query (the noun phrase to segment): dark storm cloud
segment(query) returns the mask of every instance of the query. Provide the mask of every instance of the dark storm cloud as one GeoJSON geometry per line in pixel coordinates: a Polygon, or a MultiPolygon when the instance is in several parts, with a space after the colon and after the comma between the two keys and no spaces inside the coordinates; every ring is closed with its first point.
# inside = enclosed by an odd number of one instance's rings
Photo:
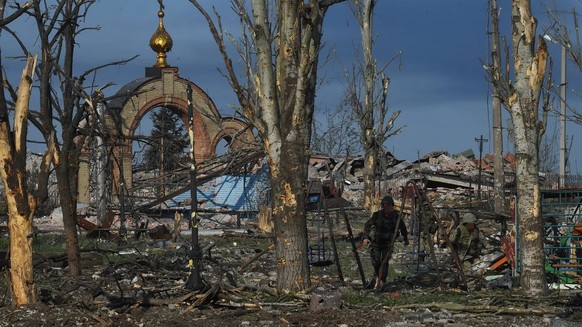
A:
{"type": "MultiPolygon", "coordinates": [[[[389,140],[386,145],[403,159],[412,159],[434,150],[448,150],[453,153],[477,147],[474,138],[482,134],[487,137],[490,130],[490,89],[480,60],[488,61],[489,51],[487,32],[487,1],[463,0],[397,0],[393,1],[379,1],[374,19],[375,41],[374,54],[381,66],[400,52],[401,54],[386,69],[391,81],[389,108],[402,111],[396,125],[408,125],[402,134],[389,140]]],[[[94,66],[139,55],[137,59],[123,66],[106,68],[97,75],[96,84],[117,83],[107,91],[113,93],[129,82],[144,75],[144,68],[155,63],[155,55],[147,44],[158,23],[158,2],[154,0],[120,0],[116,1],[99,1],[93,7],[83,26],[101,26],[101,31],[84,31],[78,40],[76,71],[80,72],[94,66]]],[[[226,112],[236,99],[226,80],[216,69],[223,69],[223,64],[205,21],[188,1],[169,1],[165,2],[165,27],[174,40],[174,47],[168,55],[168,63],[179,68],[181,76],[194,82],[209,94],[221,111],[226,112]]],[[[359,31],[347,5],[343,3],[329,10],[324,29],[324,56],[330,55],[331,60],[322,59],[321,86],[317,94],[317,107],[336,108],[346,85],[344,70],[353,67],[355,48],[360,48],[359,31]]],[[[240,21],[234,15],[227,0],[213,1],[207,0],[202,3],[210,12],[213,5],[221,13],[226,30],[237,36],[240,21]]],[[[503,34],[508,35],[510,1],[500,1],[503,34]]],[[[9,63],[4,60],[10,80],[18,79],[22,70],[22,62],[9,63]]],[[[4,32],[0,37],[3,56],[18,54],[4,32]]],[[[30,24],[20,32],[29,35],[27,43],[32,48],[36,45],[30,19],[18,24],[30,24]]],[[[578,0],[561,0],[567,9],[581,6],[578,0]]],[[[552,55],[556,54],[554,67],[559,67],[559,47],[549,45],[552,55]]],[[[574,85],[582,74],[571,71],[569,85],[574,85]]],[[[533,1],[534,10],[538,15],[544,12],[538,1],[533,1]]],[[[544,26],[544,17],[538,17],[540,22],[539,34],[544,26]]],[[[578,126],[571,126],[569,134],[579,132],[578,126]]],[[[233,59],[237,64],[238,58],[234,54],[233,59]]],[[[581,102],[573,97],[572,103],[581,102]]],[[[574,139],[575,145],[581,136],[574,139]]],[[[560,72],[555,68],[555,76],[560,72]]]]}

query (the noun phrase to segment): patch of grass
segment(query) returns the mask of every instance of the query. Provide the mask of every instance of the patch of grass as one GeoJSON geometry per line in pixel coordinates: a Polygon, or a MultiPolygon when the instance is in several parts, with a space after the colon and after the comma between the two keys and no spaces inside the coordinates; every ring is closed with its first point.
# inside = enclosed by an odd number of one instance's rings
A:
{"type": "Polygon", "coordinates": [[[60,234],[41,234],[36,236],[33,240],[33,252],[41,253],[54,252],[64,252],[66,247],[65,244],[65,239],[64,235],[60,234]]]}
{"type": "Polygon", "coordinates": [[[3,307],[10,304],[11,302],[11,292],[9,280],[9,276],[7,272],[7,270],[3,270],[1,271],[0,272],[2,273],[0,277],[0,307],[3,307]]]}
{"type": "MultiPolygon", "coordinates": [[[[342,272],[344,278],[348,278],[354,280],[359,280],[361,279],[356,260],[352,248],[350,241],[336,241],[342,272]]],[[[358,250],[358,252],[366,280],[367,282],[373,275],[373,269],[370,256],[369,248],[362,250],[358,250]]],[[[390,261],[387,279],[389,281],[408,275],[397,263],[390,261]]],[[[331,268],[333,269],[333,273],[337,273],[335,263],[331,268]]]]}
{"type": "Polygon", "coordinates": [[[345,305],[352,306],[361,306],[363,307],[374,306],[383,304],[383,300],[379,295],[372,292],[357,291],[350,289],[345,289],[341,292],[342,297],[342,301],[345,305]]]}
{"type": "Polygon", "coordinates": [[[405,294],[395,293],[378,293],[366,291],[361,291],[350,289],[344,289],[342,292],[342,300],[344,304],[348,305],[364,307],[373,306],[395,306],[411,304],[449,303],[466,303],[466,294],[447,292],[437,292],[405,294]]]}
{"type": "MultiPolygon", "coordinates": [[[[34,236],[32,244],[34,252],[63,252],[65,249],[65,240],[64,235],[58,234],[50,234],[40,234],[34,236]]],[[[8,250],[10,245],[9,237],[0,237],[0,249],[4,250],[8,250]]]]}
{"type": "Polygon", "coordinates": [[[467,302],[466,294],[462,293],[448,292],[439,292],[435,291],[433,292],[424,293],[416,294],[412,294],[408,296],[410,303],[422,304],[437,303],[457,303],[462,304],[467,302]]]}
{"type": "Polygon", "coordinates": [[[202,247],[207,244],[211,242],[215,244],[214,248],[223,248],[242,247],[253,248],[265,250],[274,242],[269,238],[255,238],[244,235],[234,236],[223,237],[221,236],[205,236],[200,238],[200,243],[202,247]]]}
{"type": "Polygon", "coordinates": [[[1,237],[0,238],[0,249],[8,249],[9,245],[9,241],[8,237],[3,236],[1,237]]]}

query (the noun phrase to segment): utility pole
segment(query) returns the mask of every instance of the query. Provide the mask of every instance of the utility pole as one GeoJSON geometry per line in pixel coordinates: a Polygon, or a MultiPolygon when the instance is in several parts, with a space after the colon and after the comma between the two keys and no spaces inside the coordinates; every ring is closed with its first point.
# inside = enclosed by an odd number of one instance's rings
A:
{"type": "MultiPolygon", "coordinates": [[[[494,82],[493,85],[493,98],[492,102],[493,108],[493,146],[494,168],[494,186],[493,190],[494,196],[494,213],[499,214],[505,212],[505,192],[504,188],[505,182],[504,171],[503,152],[502,121],[501,102],[498,90],[494,82]]],[[[499,80],[501,76],[501,63],[499,50],[500,46],[499,33],[499,22],[497,0],[490,0],[490,10],[492,30],[491,33],[492,60],[493,80],[499,80]]]]}
{"type": "Polygon", "coordinates": [[[568,44],[564,44],[555,40],[549,35],[545,34],[542,38],[552,43],[561,45],[561,70],[560,93],[560,133],[559,166],[558,188],[563,188],[566,184],[566,155],[567,151],[566,146],[566,96],[567,74],[566,70],[567,62],[567,50],[568,44]]]}
{"type": "Polygon", "coordinates": [[[478,195],[478,199],[481,199],[481,186],[482,182],[481,178],[482,174],[482,160],[483,144],[484,142],[488,142],[488,140],[483,138],[482,134],[479,139],[475,138],[475,139],[479,144],[479,162],[478,181],[478,192],[477,190],[478,195]]]}
{"type": "Polygon", "coordinates": [[[560,150],[559,175],[559,188],[565,187],[566,183],[566,83],[567,85],[566,76],[566,66],[567,62],[566,51],[566,46],[563,44],[561,44],[561,71],[560,94],[560,126],[561,130],[560,137],[560,150]]]}
{"type": "Polygon", "coordinates": [[[192,99],[192,88],[189,83],[187,87],[188,107],[188,115],[189,121],[188,132],[190,140],[190,182],[191,204],[190,220],[191,234],[191,250],[189,262],[189,274],[185,288],[194,291],[198,291],[204,289],[200,274],[200,263],[202,256],[198,235],[197,201],[196,178],[197,170],[195,156],[195,145],[194,122],[194,117],[192,99]]]}

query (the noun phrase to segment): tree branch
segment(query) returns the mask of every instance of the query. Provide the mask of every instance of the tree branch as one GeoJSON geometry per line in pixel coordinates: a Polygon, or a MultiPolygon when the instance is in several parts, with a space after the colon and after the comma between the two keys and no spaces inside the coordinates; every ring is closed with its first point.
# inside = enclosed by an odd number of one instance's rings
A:
{"type": "Polygon", "coordinates": [[[18,7],[16,11],[6,18],[0,20],[0,27],[3,27],[8,24],[15,20],[28,10],[28,9],[32,7],[33,3],[33,2],[30,1],[25,3],[22,7],[18,7]]]}

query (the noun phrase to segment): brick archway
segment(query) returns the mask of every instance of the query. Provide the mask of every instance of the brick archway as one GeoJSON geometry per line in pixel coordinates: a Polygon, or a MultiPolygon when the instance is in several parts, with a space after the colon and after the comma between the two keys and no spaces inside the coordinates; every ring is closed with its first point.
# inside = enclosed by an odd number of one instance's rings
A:
{"type": "MultiPolygon", "coordinates": [[[[132,188],[132,137],[144,116],[151,110],[158,107],[166,107],[176,114],[188,127],[188,102],[187,89],[189,85],[192,89],[192,99],[194,118],[195,144],[195,157],[197,162],[215,158],[217,145],[223,138],[232,141],[230,147],[239,147],[248,144],[254,144],[256,140],[251,130],[245,122],[233,117],[222,117],[211,98],[195,84],[178,76],[178,68],[172,67],[165,67],[158,70],[146,77],[138,79],[122,87],[108,104],[105,116],[107,129],[112,138],[110,144],[112,154],[117,160],[111,160],[112,169],[116,184],[120,180],[124,180],[128,189],[132,188]]],[[[89,161],[82,158],[79,170],[79,177],[78,186],[80,203],[90,203],[89,183],[89,161]]],[[[88,153],[81,156],[88,159],[88,153]]]]}

